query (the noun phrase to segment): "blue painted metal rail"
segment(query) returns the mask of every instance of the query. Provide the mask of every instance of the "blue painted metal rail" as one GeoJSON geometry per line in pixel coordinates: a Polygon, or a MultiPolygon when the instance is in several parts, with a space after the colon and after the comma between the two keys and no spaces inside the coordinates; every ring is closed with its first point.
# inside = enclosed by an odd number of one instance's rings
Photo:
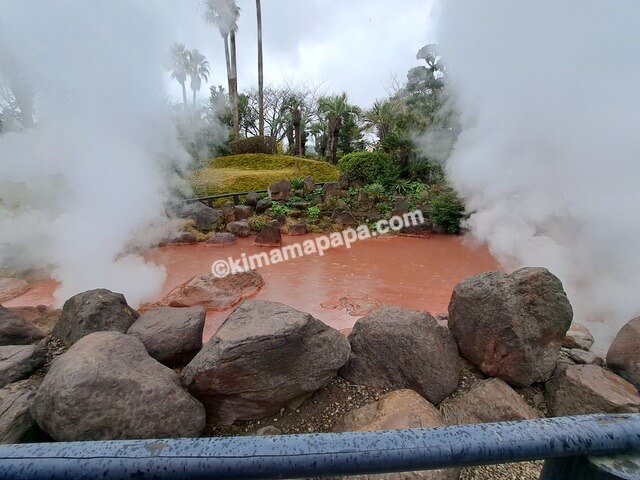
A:
{"type": "MultiPolygon", "coordinates": [[[[7,445],[0,447],[0,479],[133,479],[172,479],[299,478],[408,471],[543,459],[555,459],[546,478],[576,478],[559,474],[569,468],[557,459],[573,460],[593,455],[616,455],[640,452],[640,414],[564,417],[527,421],[408,430],[252,437],[223,437],[192,439],[146,440],[7,445]]],[[[602,477],[588,478],[637,478],[637,477],[602,477]]]]}

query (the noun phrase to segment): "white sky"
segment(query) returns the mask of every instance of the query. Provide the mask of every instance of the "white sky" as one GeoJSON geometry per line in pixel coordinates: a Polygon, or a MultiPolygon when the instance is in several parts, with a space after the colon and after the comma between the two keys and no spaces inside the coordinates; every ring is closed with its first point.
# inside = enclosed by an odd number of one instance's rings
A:
{"type": "MultiPolygon", "coordinates": [[[[367,108],[376,98],[384,97],[390,80],[394,75],[404,78],[408,69],[419,64],[414,57],[420,46],[434,41],[434,25],[433,0],[262,0],[265,68],[265,84],[275,85],[287,82],[322,83],[329,92],[347,91],[353,103],[367,108]]],[[[226,73],[221,35],[202,20],[202,0],[182,0],[171,14],[176,41],[186,44],[187,48],[197,48],[206,55],[211,64],[212,80],[201,91],[201,98],[208,94],[208,86],[212,84],[226,86],[226,73]]],[[[238,0],[241,11],[238,36],[238,69],[240,90],[257,86],[257,52],[255,0],[238,0]]],[[[180,96],[177,85],[173,85],[171,91],[176,97],[180,96]]]]}

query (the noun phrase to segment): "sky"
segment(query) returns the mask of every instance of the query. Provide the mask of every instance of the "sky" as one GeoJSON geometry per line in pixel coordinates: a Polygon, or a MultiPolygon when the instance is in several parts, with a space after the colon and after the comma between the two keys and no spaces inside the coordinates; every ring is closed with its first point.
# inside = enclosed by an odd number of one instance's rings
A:
{"type": "MultiPolygon", "coordinates": [[[[435,18],[432,0],[262,0],[265,84],[302,83],[321,86],[329,93],[347,92],[352,102],[362,107],[368,107],[378,98],[385,97],[391,80],[396,76],[403,79],[409,69],[419,64],[415,57],[419,48],[434,41],[435,18]]],[[[226,86],[226,71],[222,38],[216,31],[204,22],[202,0],[175,1],[169,3],[176,42],[186,43],[187,48],[196,48],[206,55],[211,65],[212,77],[200,94],[203,100],[210,84],[226,86]]],[[[240,90],[257,87],[257,48],[255,0],[238,0],[241,11],[238,36],[238,70],[240,90]]],[[[177,84],[172,84],[170,91],[177,99],[181,95],[177,84]]]]}

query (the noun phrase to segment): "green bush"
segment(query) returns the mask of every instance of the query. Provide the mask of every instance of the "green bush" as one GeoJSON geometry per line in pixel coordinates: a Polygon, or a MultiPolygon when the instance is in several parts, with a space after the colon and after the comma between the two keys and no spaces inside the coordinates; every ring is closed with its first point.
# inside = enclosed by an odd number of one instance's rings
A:
{"type": "Polygon", "coordinates": [[[318,206],[312,206],[308,208],[307,213],[308,217],[312,220],[316,220],[320,217],[321,211],[320,207],[318,206]]]}
{"type": "Polygon", "coordinates": [[[339,160],[338,165],[341,171],[345,173],[351,181],[361,181],[366,184],[375,183],[380,183],[384,185],[389,185],[395,182],[399,178],[400,172],[400,167],[391,155],[381,152],[354,152],[344,156],[339,160]]]}
{"type": "Polygon", "coordinates": [[[255,136],[253,137],[240,139],[230,143],[232,155],[238,155],[255,153],[256,154],[277,154],[277,146],[275,138],[268,136],[255,136]]]}
{"type": "Polygon", "coordinates": [[[409,176],[413,179],[422,181],[428,184],[437,184],[445,182],[445,176],[443,168],[440,163],[429,161],[422,162],[414,162],[409,165],[409,176]]]}
{"type": "Polygon", "coordinates": [[[290,179],[292,188],[294,190],[304,189],[304,179],[298,177],[294,177],[290,179]]]}
{"type": "Polygon", "coordinates": [[[278,202],[274,202],[270,208],[269,213],[273,216],[285,215],[289,214],[290,210],[290,208],[286,205],[278,202]]]}
{"type": "Polygon", "coordinates": [[[384,186],[380,183],[372,183],[364,186],[362,190],[370,195],[377,200],[384,200],[388,197],[387,192],[384,186]]]}
{"type": "Polygon", "coordinates": [[[460,230],[460,223],[464,216],[465,207],[460,199],[454,189],[448,186],[440,186],[436,187],[432,187],[428,204],[429,215],[432,221],[437,225],[443,228],[449,233],[458,233],[460,230]]]}
{"type": "Polygon", "coordinates": [[[246,219],[251,229],[255,231],[261,231],[267,226],[269,219],[268,217],[261,215],[254,215],[246,219]]]}

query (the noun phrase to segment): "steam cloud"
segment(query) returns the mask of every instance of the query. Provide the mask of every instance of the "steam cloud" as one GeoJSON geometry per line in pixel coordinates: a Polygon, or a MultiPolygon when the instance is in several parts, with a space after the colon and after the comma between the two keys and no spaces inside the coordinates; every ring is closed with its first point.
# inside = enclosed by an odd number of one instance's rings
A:
{"type": "Polygon", "coordinates": [[[447,165],[453,182],[467,201],[472,215],[468,223],[476,237],[489,243],[491,251],[507,267],[546,266],[563,280],[576,311],[575,320],[588,324],[603,347],[622,325],[640,311],[640,256],[637,249],[640,238],[640,135],[636,132],[640,121],[640,46],[636,37],[640,27],[640,3],[634,0],[567,0],[560,2],[546,2],[442,0],[440,13],[438,44],[462,113],[464,130],[447,165]]]}
{"type": "Polygon", "coordinates": [[[7,81],[14,79],[36,92],[37,126],[23,133],[3,133],[0,138],[0,265],[22,268],[50,267],[54,277],[63,283],[56,296],[59,302],[82,290],[102,287],[125,293],[130,303],[136,305],[159,292],[165,277],[164,268],[146,262],[140,257],[123,253],[123,247],[130,239],[132,232],[162,217],[164,203],[170,194],[173,178],[167,173],[181,168],[187,160],[167,119],[163,72],[168,46],[173,40],[167,25],[157,13],[165,2],[149,2],[145,0],[62,0],[57,2],[0,0],[0,75],[7,81]]]}

